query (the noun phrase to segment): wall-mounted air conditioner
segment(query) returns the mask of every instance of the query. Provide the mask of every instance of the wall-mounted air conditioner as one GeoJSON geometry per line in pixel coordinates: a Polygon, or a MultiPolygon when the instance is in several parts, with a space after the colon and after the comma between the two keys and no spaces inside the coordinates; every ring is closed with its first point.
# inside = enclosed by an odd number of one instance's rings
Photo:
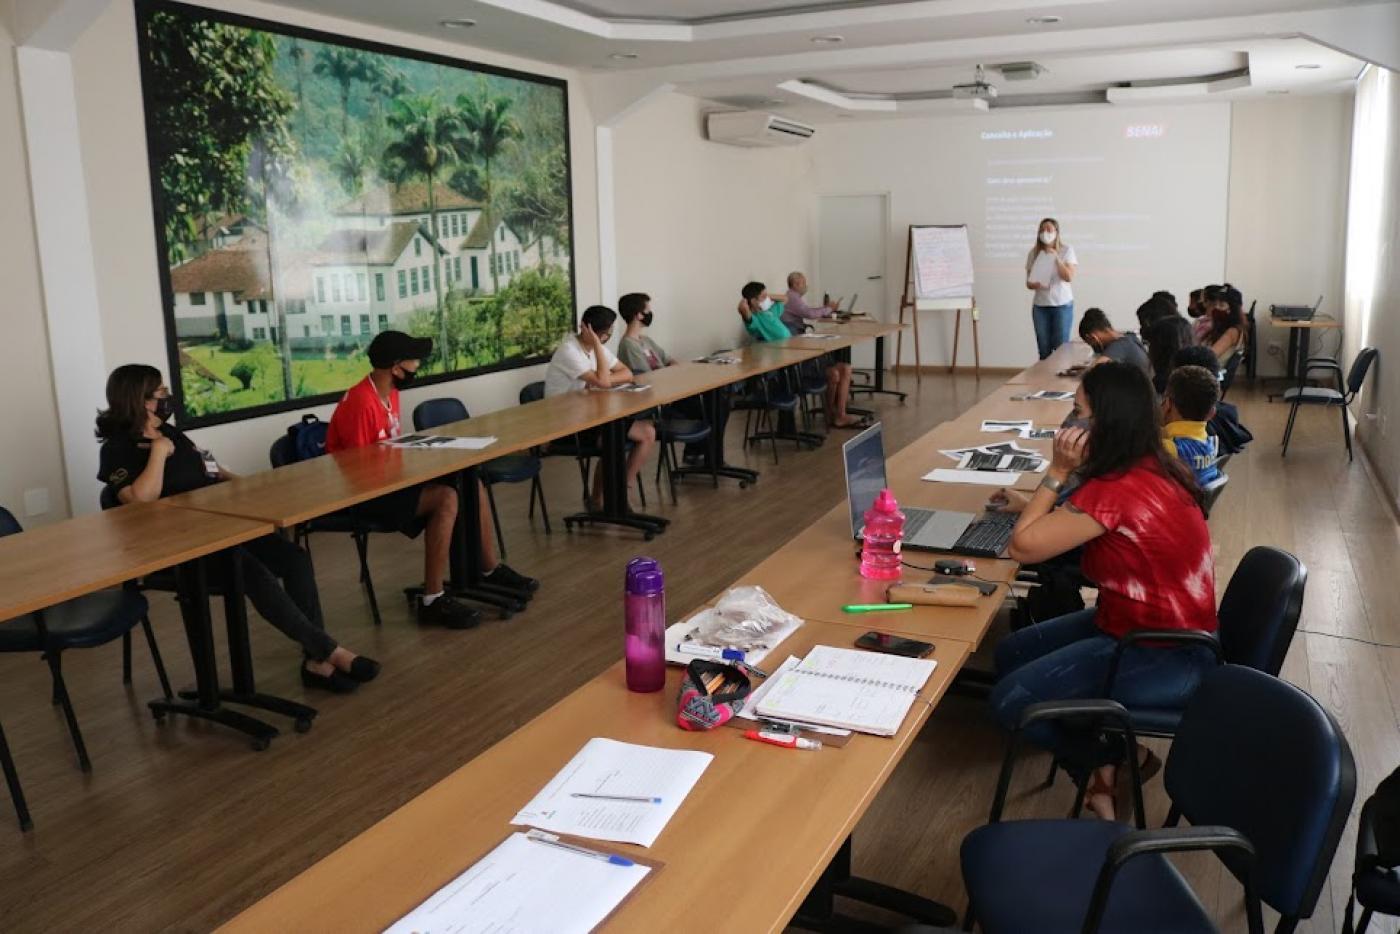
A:
{"type": "Polygon", "coordinates": [[[720,112],[708,114],[706,122],[707,134],[710,141],[731,145],[749,147],[767,147],[793,145],[798,144],[812,137],[815,131],[813,127],[776,115],[752,111],[720,112]]]}

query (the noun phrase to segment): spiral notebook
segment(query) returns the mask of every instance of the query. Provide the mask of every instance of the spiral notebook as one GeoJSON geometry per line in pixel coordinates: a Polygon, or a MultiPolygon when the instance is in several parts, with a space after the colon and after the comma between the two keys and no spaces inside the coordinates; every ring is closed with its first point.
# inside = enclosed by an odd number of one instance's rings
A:
{"type": "Polygon", "coordinates": [[[759,716],[801,721],[884,736],[894,735],[937,665],[934,660],[910,658],[820,645],[813,648],[799,665],[779,675],[755,708],[759,716]]]}

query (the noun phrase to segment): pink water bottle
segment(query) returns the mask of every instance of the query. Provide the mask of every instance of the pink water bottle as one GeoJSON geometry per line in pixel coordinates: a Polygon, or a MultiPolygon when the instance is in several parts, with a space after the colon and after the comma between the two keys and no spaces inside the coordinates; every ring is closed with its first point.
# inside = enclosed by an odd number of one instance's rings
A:
{"type": "Polygon", "coordinates": [[[653,558],[640,557],[630,560],[626,567],[624,603],[625,623],[625,662],[627,688],[635,692],[653,692],[661,690],[665,684],[665,662],[664,639],[666,620],[664,577],[659,565],[653,558]]]}
{"type": "Polygon", "coordinates": [[[901,543],[905,517],[890,490],[886,488],[881,491],[871,508],[864,515],[864,521],[860,572],[863,577],[873,580],[898,580],[901,576],[901,543]]]}

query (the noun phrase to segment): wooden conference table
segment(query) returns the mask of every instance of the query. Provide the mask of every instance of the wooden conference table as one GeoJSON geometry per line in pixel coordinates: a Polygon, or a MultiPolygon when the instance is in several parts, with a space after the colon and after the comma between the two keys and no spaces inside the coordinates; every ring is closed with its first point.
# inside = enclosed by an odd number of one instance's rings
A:
{"type": "MultiPolygon", "coordinates": [[[[712,930],[716,909],[744,930],[781,931],[834,859],[975,646],[983,640],[1006,589],[970,608],[920,607],[898,614],[844,615],[841,604],[866,601],[879,591],[856,576],[846,506],[838,505],[739,582],[759,583],[807,622],[775,651],[773,657],[803,654],[815,644],[847,645],[872,626],[929,639],[939,665],[896,737],[854,736],[846,746],[801,755],[745,741],[736,729],[691,734],[675,727],[675,700],[681,674],[672,669],[663,692],[637,695],[626,691],[621,661],[419,796],[232,919],[223,930],[369,931],[381,929],[401,917],[489,851],[510,831],[513,814],[590,738],[602,736],[633,743],[713,752],[714,760],[657,843],[644,854],[665,864],[604,926],[610,930],[712,930]]],[[[900,498],[913,504],[975,510],[990,488],[917,481],[929,461],[901,452],[889,460],[890,481],[900,498]]],[[[978,561],[978,575],[1007,582],[1016,574],[1014,561],[978,561]]],[[[995,398],[974,407],[977,417],[1014,417],[1011,403],[995,398]]],[[[1052,361],[1061,369],[1084,352],[1070,347],[1052,361]]],[[[620,852],[644,852],[638,847],[608,845],[620,852]]]]}

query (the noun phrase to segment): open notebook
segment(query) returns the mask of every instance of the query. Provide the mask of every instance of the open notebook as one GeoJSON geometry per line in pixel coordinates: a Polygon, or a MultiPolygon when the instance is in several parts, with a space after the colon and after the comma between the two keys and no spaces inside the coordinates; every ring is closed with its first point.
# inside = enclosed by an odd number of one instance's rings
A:
{"type": "Polygon", "coordinates": [[[755,708],[759,716],[800,721],[885,736],[893,735],[899,728],[918,694],[936,667],[935,661],[816,645],[798,666],[774,676],[774,681],[755,708]]]}

